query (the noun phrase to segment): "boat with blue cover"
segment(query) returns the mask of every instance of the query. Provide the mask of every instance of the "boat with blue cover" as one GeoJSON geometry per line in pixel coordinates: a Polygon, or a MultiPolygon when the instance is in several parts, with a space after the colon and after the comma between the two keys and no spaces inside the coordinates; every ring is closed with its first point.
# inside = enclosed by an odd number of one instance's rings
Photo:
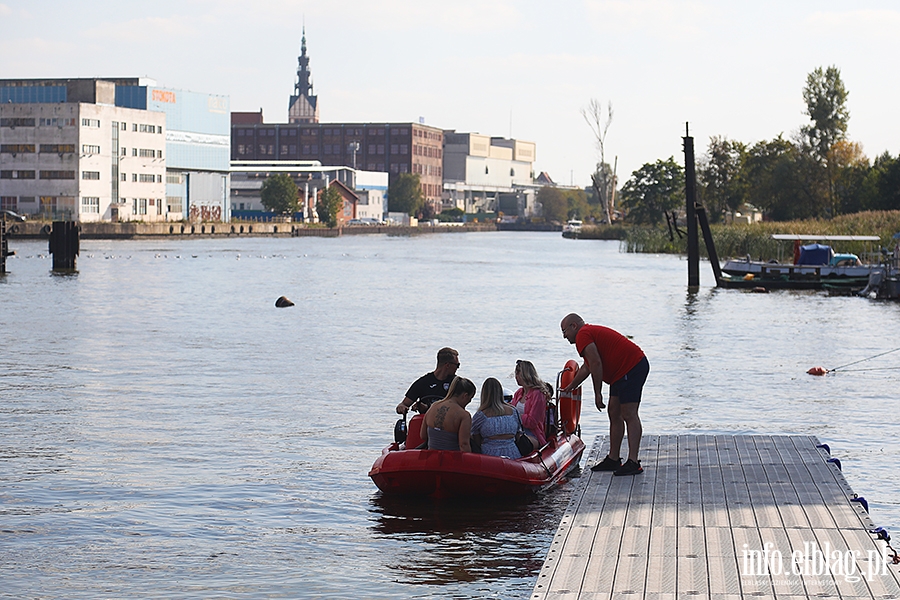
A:
{"type": "Polygon", "coordinates": [[[740,284],[752,287],[758,286],[770,288],[801,289],[841,288],[856,292],[866,286],[870,275],[877,265],[863,263],[855,253],[835,253],[832,246],[821,242],[877,242],[881,239],[877,236],[774,234],[772,239],[794,241],[793,263],[774,261],[754,261],[749,257],[724,261],[721,271],[728,277],[724,282],[727,287],[736,287],[740,284]],[[813,243],[803,244],[804,240],[813,243]]]}

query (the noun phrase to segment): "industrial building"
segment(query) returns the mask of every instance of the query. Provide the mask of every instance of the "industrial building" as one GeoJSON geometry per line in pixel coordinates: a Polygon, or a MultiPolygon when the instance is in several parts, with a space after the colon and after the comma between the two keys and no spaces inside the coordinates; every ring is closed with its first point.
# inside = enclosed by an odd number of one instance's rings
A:
{"type": "Polygon", "coordinates": [[[355,169],[387,173],[392,176],[401,173],[419,173],[425,199],[440,211],[442,187],[443,130],[418,123],[333,123],[263,124],[261,113],[233,113],[231,159],[242,163],[279,161],[300,162],[315,161],[325,166],[348,166],[355,169]],[[258,122],[248,123],[248,115],[259,116],[258,122]]]}
{"type": "Polygon", "coordinates": [[[158,87],[154,80],[143,78],[93,78],[89,79],[34,79],[0,80],[0,197],[4,208],[47,218],[84,221],[168,221],[185,219],[227,221],[229,217],[229,190],[230,122],[228,97],[158,87]]]}
{"type": "Polygon", "coordinates": [[[385,200],[388,186],[388,174],[354,169],[346,166],[325,166],[316,161],[233,161],[231,168],[232,217],[236,219],[258,219],[263,220],[273,217],[273,213],[265,213],[261,202],[260,191],[263,183],[269,176],[281,173],[289,174],[298,187],[300,198],[300,218],[311,221],[317,220],[315,205],[320,191],[336,180],[355,193],[354,209],[338,221],[354,219],[381,221],[387,209],[385,200]]]}
{"type": "Polygon", "coordinates": [[[444,208],[458,208],[468,213],[483,211],[496,212],[522,217],[534,216],[536,187],[534,183],[533,165],[537,146],[532,142],[488,136],[475,133],[460,133],[453,131],[445,131],[443,153],[443,186],[444,208]]]}

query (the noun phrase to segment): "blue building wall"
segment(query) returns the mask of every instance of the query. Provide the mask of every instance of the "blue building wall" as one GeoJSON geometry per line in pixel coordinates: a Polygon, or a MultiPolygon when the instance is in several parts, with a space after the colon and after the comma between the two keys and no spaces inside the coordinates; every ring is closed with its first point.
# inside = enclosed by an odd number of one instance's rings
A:
{"type": "Polygon", "coordinates": [[[0,87],[0,102],[5,103],[52,103],[65,102],[67,98],[67,89],[65,85],[60,86],[16,86],[0,87]]]}
{"type": "Polygon", "coordinates": [[[116,86],[115,93],[115,100],[116,106],[145,110],[147,109],[147,86],[116,86]]]}
{"type": "Polygon", "coordinates": [[[173,169],[184,169],[228,172],[230,167],[230,140],[231,132],[229,98],[225,96],[147,86],[116,86],[116,103],[120,106],[161,112],[166,113],[167,167],[173,169]]]}

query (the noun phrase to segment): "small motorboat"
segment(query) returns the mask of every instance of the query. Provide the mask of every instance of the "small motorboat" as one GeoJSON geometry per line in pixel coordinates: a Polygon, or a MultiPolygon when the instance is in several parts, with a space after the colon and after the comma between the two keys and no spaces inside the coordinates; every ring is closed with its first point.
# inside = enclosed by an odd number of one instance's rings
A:
{"type": "MultiPolygon", "coordinates": [[[[422,441],[418,433],[425,415],[416,415],[410,420],[408,438],[404,441],[397,440],[385,448],[370,470],[369,475],[384,495],[410,495],[440,498],[462,496],[518,496],[544,491],[560,483],[578,464],[586,446],[580,436],[581,389],[577,388],[570,393],[557,394],[557,402],[548,403],[548,431],[556,431],[555,435],[548,435],[548,442],[527,456],[517,459],[491,456],[470,452],[431,450],[420,448],[422,441]]],[[[557,390],[571,382],[579,366],[574,360],[569,360],[557,379],[557,390]]]]}
{"type": "Polygon", "coordinates": [[[754,261],[748,258],[727,260],[721,267],[727,287],[755,287],[797,289],[820,289],[824,287],[838,289],[858,290],[865,286],[869,277],[876,265],[863,264],[857,255],[849,253],[835,253],[831,246],[817,243],[802,245],[803,241],[818,240],[852,242],[872,242],[880,240],[878,236],[821,235],[815,236],[788,234],[774,234],[772,239],[794,241],[793,263],[754,261]]]}

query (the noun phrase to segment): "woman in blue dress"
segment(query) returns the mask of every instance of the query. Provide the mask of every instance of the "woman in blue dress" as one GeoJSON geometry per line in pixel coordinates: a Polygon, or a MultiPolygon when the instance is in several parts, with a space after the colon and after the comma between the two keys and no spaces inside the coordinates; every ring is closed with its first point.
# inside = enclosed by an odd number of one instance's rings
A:
{"type": "Polygon", "coordinates": [[[515,436],[521,425],[517,411],[503,400],[503,391],[502,386],[496,378],[488,378],[483,384],[481,392],[481,402],[478,410],[472,418],[471,437],[481,444],[481,453],[486,455],[499,456],[516,459],[522,457],[515,443],[515,436]]]}

